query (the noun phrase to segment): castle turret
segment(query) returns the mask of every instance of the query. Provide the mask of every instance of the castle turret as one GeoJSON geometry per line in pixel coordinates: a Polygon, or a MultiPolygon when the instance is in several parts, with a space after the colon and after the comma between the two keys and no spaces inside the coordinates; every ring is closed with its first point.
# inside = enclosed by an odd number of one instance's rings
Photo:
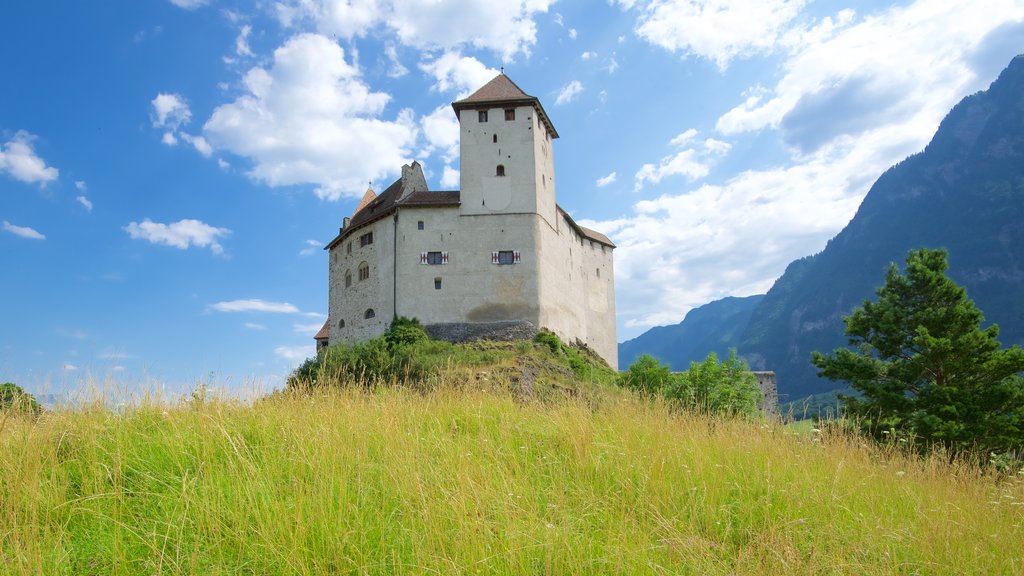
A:
{"type": "Polygon", "coordinates": [[[468,97],[452,104],[460,123],[461,183],[461,215],[508,214],[538,214],[553,226],[556,214],[554,168],[552,141],[559,136],[538,99],[525,93],[504,74],[500,74],[468,97]]]}

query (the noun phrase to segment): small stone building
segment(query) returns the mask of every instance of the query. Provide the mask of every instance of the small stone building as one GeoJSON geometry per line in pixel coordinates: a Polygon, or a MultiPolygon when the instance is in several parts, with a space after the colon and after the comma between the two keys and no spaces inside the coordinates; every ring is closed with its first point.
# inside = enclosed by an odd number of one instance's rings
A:
{"type": "Polygon", "coordinates": [[[579,225],[556,203],[553,141],[559,136],[537,97],[527,95],[503,73],[466,98],[451,104],[460,123],[461,191],[430,191],[417,161],[402,167],[401,177],[379,194],[369,189],[351,217],[345,218],[338,234],[325,248],[329,253],[329,302],[326,341],[330,343],[362,341],[382,334],[396,315],[417,318],[433,335],[453,340],[530,337],[544,327],[568,342],[586,344],[612,366],[617,366],[613,261],[614,244],[602,234],[579,225]]]}

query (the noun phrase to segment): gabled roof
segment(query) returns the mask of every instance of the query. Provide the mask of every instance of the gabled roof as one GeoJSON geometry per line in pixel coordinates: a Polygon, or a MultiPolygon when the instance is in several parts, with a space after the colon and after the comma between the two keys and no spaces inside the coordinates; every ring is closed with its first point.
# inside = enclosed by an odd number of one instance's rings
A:
{"type": "Polygon", "coordinates": [[[315,340],[328,340],[329,336],[329,320],[327,320],[322,327],[314,337],[315,340]]]}
{"type": "Polygon", "coordinates": [[[558,134],[542,106],[538,98],[528,95],[521,89],[505,74],[501,73],[476,91],[466,98],[453,102],[452,106],[458,118],[462,110],[469,109],[480,109],[497,108],[509,106],[533,105],[540,119],[547,128],[553,138],[558,138],[558,134]]]}
{"type": "Polygon", "coordinates": [[[377,197],[372,188],[373,187],[368,187],[362,199],[355,209],[353,213],[353,217],[361,210],[367,205],[371,202],[377,197]]]}
{"type": "Polygon", "coordinates": [[[616,248],[615,244],[606,236],[594,230],[581,226],[574,221],[571,216],[560,207],[556,205],[557,210],[565,219],[569,225],[573,227],[580,236],[607,246],[611,248],[616,248]]]}

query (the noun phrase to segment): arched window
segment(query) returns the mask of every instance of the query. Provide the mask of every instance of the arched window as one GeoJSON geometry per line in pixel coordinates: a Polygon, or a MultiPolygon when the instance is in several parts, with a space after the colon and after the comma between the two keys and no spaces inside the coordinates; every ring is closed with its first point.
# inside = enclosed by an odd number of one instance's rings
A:
{"type": "Polygon", "coordinates": [[[368,263],[364,261],[359,266],[358,273],[358,277],[360,281],[365,280],[369,278],[369,268],[368,263]]]}
{"type": "Polygon", "coordinates": [[[496,170],[496,176],[502,177],[505,176],[505,169],[504,165],[503,165],[498,164],[496,170]]]}
{"type": "Polygon", "coordinates": [[[338,323],[338,328],[343,328],[345,327],[345,323],[344,319],[340,319],[338,323]]]}
{"type": "Polygon", "coordinates": [[[367,309],[364,314],[364,318],[367,319],[371,319],[375,317],[375,311],[371,308],[372,309],[367,309]]]}
{"type": "Polygon", "coordinates": [[[350,270],[346,270],[345,277],[345,287],[347,288],[351,286],[352,282],[352,277],[351,272],[350,270]]]}

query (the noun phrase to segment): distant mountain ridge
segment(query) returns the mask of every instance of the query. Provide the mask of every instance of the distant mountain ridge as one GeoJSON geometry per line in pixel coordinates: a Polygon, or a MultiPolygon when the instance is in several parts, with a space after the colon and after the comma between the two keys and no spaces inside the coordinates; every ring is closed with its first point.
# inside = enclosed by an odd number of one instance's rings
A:
{"type": "MultiPolygon", "coordinates": [[[[890,263],[902,264],[908,251],[919,247],[942,248],[949,250],[949,276],[964,287],[986,316],[986,324],[998,323],[1002,344],[1024,344],[1024,55],[1014,58],[988,90],[966,97],[950,111],[925,149],[890,168],[872,186],[851,222],[818,254],[793,261],[753,311],[738,341],[738,350],[754,368],[776,371],[781,402],[834,389],[837,384],[817,377],[808,359],[813,350],[827,351],[846,344],[842,319],[866,299],[872,299],[890,263]]],[[[695,346],[712,350],[714,341],[695,346]]]]}
{"type": "Polygon", "coordinates": [[[626,369],[640,355],[649,354],[670,365],[673,370],[682,371],[687,369],[692,361],[703,361],[712,350],[721,357],[725,356],[730,348],[738,348],[741,337],[763,295],[746,297],[729,297],[692,309],[678,325],[652,328],[637,338],[619,344],[619,368],[626,369]]]}

